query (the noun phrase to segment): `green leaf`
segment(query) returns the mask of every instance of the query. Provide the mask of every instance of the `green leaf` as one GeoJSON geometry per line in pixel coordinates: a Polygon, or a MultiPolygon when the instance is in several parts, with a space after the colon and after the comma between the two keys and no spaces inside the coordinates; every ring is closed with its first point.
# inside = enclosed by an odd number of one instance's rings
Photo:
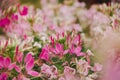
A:
{"type": "Polygon", "coordinates": [[[35,43],[36,42],[38,42],[43,41],[39,38],[40,37],[36,35],[34,38],[35,43]]]}
{"type": "Polygon", "coordinates": [[[59,61],[59,58],[55,57],[54,58],[53,56],[52,61],[55,62],[59,61]]]}
{"type": "Polygon", "coordinates": [[[62,67],[63,62],[61,60],[59,63],[58,61],[55,65],[60,73],[62,73],[64,69],[63,65],[62,67]]]}
{"type": "Polygon", "coordinates": [[[64,44],[66,40],[65,36],[64,38],[63,38],[58,41],[60,44],[64,44]]]}
{"type": "Polygon", "coordinates": [[[44,80],[42,78],[38,77],[30,79],[31,80],[44,80]]]}
{"type": "Polygon", "coordinates": [[[68,61],[70,63],[71,60],[73,56],[72,55],[68,53],[68,55],[67,53],[64,57],[64,61],[68,61]]]}

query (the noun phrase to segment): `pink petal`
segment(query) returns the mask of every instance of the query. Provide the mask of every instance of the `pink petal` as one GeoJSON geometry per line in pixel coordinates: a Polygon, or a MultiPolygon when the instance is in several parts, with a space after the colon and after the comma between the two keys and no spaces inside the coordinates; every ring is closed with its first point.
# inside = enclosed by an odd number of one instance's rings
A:
{"type": "Polygon", "coordinates": [[[74,52],[77,53],[79,53],[82,49],[82,47],[81,46],[77,46],[79,47],[75,48],[74,52]]]}
{"type": "Polygon", "coordinates": [[[18,55],[19,46],[16,46],[16,55],[18,55]]]}
{"type": "Polygon", "coordinates": [[[11,62],[10,58],[6,57],[8,58],[4,58],[4,67],[7,68],[9,67],[7,66],[9,66],[11,62]]]}
{"type": "Polygon", "coordinates": [[[61,77],[60,76],[59,80],[65,80],[65,78],[61,77]]]}
{"type": "Polygon", "coordinates": [[[68,50],[66,50],[62,53],[65,54],[66,54],[70,51],[68,50]]]}
{"type": "Polygon", "coordinates": [[[29,78],[23,77],[22,80],[31,80],[29,78]]]}
{"type": "Polygon", "coordinates": [[[31,70],[34,66],[34,58],[31,59],[31,60],[27,62],[25,67],[27,71],[31,70]]]}
{"type": "Polygon", "coordinates": [[[12,20],[18,20],[18,15],[12,14],[12,20]]]}
{"type": "Polygon", "coordinates": [[[17,80],[15,76],[12,80],[17,80]]]}
{"type": "Polygon", "coordinates": [[[78,35],[73,39],[72,43],[76,45],[80,43],[80,37],[81,39],[80,35],[78,35]]]}
{"type": "Polygon", "coordinates": [[[38,76],[40,74],[38,72],[31,70],[27,72],[29,75],[34,76],[38,76]]]}
{"type": "Polygon", "coordinates": [[[20,67],[16,65],[14,66],[16,67],[14,67],[17,72],[20,73],[21,71],[20,67]]]}
{"type": "Polygon", "coordinates": [[[17,60],[19,63],[22,62],[23,57],[23,53],[19,53],[19,56],[17,56],[17,60]]]}
{"type": "Polygon", "coordinates": [[[95,63],[93,69],[91,70],[96,71],[101,71],[102,69],[102,65],[98,63],[95,63]]]}
{"type": "Polygon", "coordinates": [[[10,24],[10,19],[9,21],[8,17],[6,17],[0,20],[0,27],[5,27],[5,26],[10,24]]]}
{"type": "Polygon", "coordinates": [[[0,69],[5,65],[3,64],[4,62],[3,63],[4,59],[1,55],[0,57],[0,69]]]}
{"type": "Polygon", "coordinates": [[[8,76],[6,73],[1,73],[0,78],[0,80],[7,80],[8,76]]]}
{"type": "Polygon", "coordinates": [[[84,52],[80,52],[75,54],[78,56],[85,56],[85,53],[84,52]]]}
{"type": "Polygon", "coordinates": [[[32,58],[32,54],[30,53],[28,53],[25,58],[24,62],[26,63],[30,61],[32,58]]]}
{"type": "Polygon", "coordinates": [[[23,16],[28,14],[28,8],[25,6],[24,6],[22,11],[20,11],[20,15],[22,15],[23,16]]]}
{"type": "Polygon", "coordinates": [[[15,67],[16,63],[13,63],[9,65],[8,68],[10,70],[11,70],[15,67]]]}
{"type": "Polygon", "coordinates": [[[20,72],[22,70],[15,64],[17,63],[13,63],[9,65],[8,69],[11,70],[14,68],[17,72],[20,72]]]}
{"type": "Polygon", "coordinates": [[[62,45],[58,43],[56,45],[56,54],[61,53],[59,52],[63,52],[63,45],[62,45]]]}
{"type": "Polygon", "coordinates": [[[39,58],[44,60],[47,61],[49,60],[49,54],[47,50],[43,48],[41,54],[40,52],[39,58]]]}

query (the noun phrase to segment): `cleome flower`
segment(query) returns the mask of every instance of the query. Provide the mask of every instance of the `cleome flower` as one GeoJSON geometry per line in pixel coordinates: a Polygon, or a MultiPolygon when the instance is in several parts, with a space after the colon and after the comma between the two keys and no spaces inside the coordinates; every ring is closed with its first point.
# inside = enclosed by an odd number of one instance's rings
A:
{"type": "Polygon", "coordinates": [[[27,72],[27,74],[31,75],[32,76],[39,76],[39,73],[31,69],[34,67],[34,58],[33,58],[31,53],[28,53],[25,58],[24,63],[25,61],[25,68],[27,72]]]}
{"type": "Polygon", "coordinates": [[[0,69],[5,69],[10,70],[14,69],[18,72],[22,71],[21,70],[16,64],[17,63],[11,63],[11,59],[9,57],[5,57],[5,58],[1,56],[0,57],[0,69]]]}

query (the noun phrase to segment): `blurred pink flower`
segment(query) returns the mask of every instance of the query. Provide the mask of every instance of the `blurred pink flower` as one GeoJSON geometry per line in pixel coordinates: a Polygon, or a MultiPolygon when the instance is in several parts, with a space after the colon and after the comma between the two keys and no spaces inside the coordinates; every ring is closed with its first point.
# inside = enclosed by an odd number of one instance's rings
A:
{"type": "Polygon", "coordinates": [[[76,73],[75,69],[68,66],[65,66],[64,71],[64,79],[62,78],[64,80],[77,80],[77,77],[75,77],[75,73],[76,73]]]}
{"type": "Polygon", "coordinates": [[[0,74],[0,80],[7,80],[8,76],[7,74],[3,72],[3,73],[0,74]]]}
{"type": "Polygon", "coordinates": [[[54,66],[49,66],[45,64],[44,63],[41,67],[41,72],[45,74],[47,74],[45,75],[51,79],[54,78],[57,78],[58,74],[57,68],[54,66]]]}
{"type": "Polygon", "coordinates": [[[62,44],[58,43],[56,43],[55,48],[51,48],[51,51],[56,54],[62,56],[63,56],[63,55],[68,53],[68,50],[64,50],[64,46],[62,44]]]}
{"type": "Polygon", "coordinates": [[[88,75],[89,69],[91,67],[88,63],[88,62],[84,60],[80,60],[76,62],[77,66],[77,72],[80,73],[80,74],[85,76],[88,75]]]}
{"type": "Polygon", "coordinates": [[[18,72],[22,71],[21,70],[16,64],[17,63],[11,63],[11,62],[10,58],[6,57],[7,58],[3,58],[1,55],[0,57],[0,69],[4,68],[10,70],[14,69],[13,68],[18,72]]]}
{"type": "Polygon", "coordinates": [[[93,68],[91,69],[94,71],[101,71],[103,66],[101,64],[97,63],[95,63],[93,68]]]}
{"type": "Polygon", "coordinates": [[[78,35],[74,37],[71,43],[73,44],[71,45],[80,45],[81,41],[81,39],[80,35],[78,35]]]}
{"type": "Polygon", "coordinates": [[[18,20],[18,15],[14,14],[13,13],[11,17],[12,19],[13,20],[18,20]]]}
{"type": "Polygon", "coordinates": [[[41,54],[40,52],[39,58],[44,60],[47,61],[48,61],[50,57],[49,52],[47,49],[43,48],[41,54]]]}
{"type": "Polygon", "coordinates": [[[5,27],[5,26],[10,24],[10,19],[9,21],[8,17],[4,17],[6,18],[0,19],[0,27],[5,27]]]}
{"type": "Polygon", "coordinates": [[[24,16],[28,14],[28,9],[25,5],[21,11],[19,7],[19,12],[21,16],[24,16]]]}
{"type": "Polygon", "coordinates": [[[21,63],[23,58],[23,53],[19,52],[19,46],[16,46],[16,49],[15,56],[18,62],[21,63]]]}
{"type": "Polygon", "coordinates": [[[81,46],[74,47],[74,45],[72,45],[69,51],[71,54],[75,54],[77,56],[85,56],[85,53],[81,52],[82,48],[81,46]]]}
{"type": "Polygon", "coordinates": [[[32,69],[34,66],[34,58],[33,58],[31,53],[28,53],[26,56],[24,61],[26,65],[25,64],[25,68],[27,72],[27,74],[28,74],[32,76],[38,76],[40,74],[37,72],[32,70],[32,69]]]}

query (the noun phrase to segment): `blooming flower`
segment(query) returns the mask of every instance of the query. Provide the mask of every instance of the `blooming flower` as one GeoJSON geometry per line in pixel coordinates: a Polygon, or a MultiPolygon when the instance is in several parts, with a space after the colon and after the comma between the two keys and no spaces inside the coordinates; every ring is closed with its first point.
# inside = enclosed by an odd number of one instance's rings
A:
{"type": "Polygon", "coordinates": [[[22,71],[20,69],[16,64],[17,63],[11,63],[11,62],[10,58],[6,57],[4,59],[1,55],[0,58],[0,69],[4,68],[5,69],[12,70],[13,68],[18,72],[22,71]]]}
{"type": "Polygon", "coordinates": [[[91,69],[94,71],[101,71],[103,66],[101,64],[97,63],[95,63],[93,68],[91,69]]]}
{"type": "Polygon", "coordinates": [[[18,20],[18,15],[14,14],[13,13],[11,17],[12,19],[13,20],[18,20]]]}
{"type": "Polygon", "coordinates": [[[68,66],[65,66],[64,69],[64,78],[60,78],[60,80],[78,80],[76,76],[75,78],[75,73],[76,73],[75,69],[68,66]]]}
{"type": "Polygon", "coordinates": [[[81,53],[82,47],[81,46],[77,46],[76,49],[72,44],[72,46],[69,50],[69,51],[71,54],[75,54],[77,56],[84,56],[86,54],[82,52],[81,53]]]}
{"type": "Polygon", "coordinates": [[[31,69],[34,67],[34,58],[33,58],[31,53],[28,53],[26,56],[24,61],[26,65],[25,64],[25,68],[27,72],[27,74],[28,74],[32,76],[38,76],[39,74],[39,73],[31,69]]]}
{"type": "Polygon", "coordinates": [[[57,78],[58,74],[57,68],[54,66],[49,66],[45,64],[44,63],[41,67],[41,72],[45,74],[49,79],[53,79],[54,77],[54,79],[57,78]]]}
{"type": "Polygon", "coordinates": [[[1,73],[0,76],[0,80],[7,80],[8,76],[7,73],[1,73]]]}
{"type": "Polygon", "coordinates": [[[58,43],[56,43],[55,48],[51,48],[51,51],[56,54],[62,56],[63,56],[63,55],[68,53],[68,50],[64,50],[64,48],[62,44],[58,43]]]}
{"type": "Polygon", "coordinates": [[[76,64],[77,66],[77,72],[81,74],[82,75],[87,75],[89,71],[90,65],[88,64],[89,63],[84,60],[79,60],[79,62],[78,60],[76,64]]]}
{"type": "Polygon", "coordinates": [[[28,14],[28,9],[25,5],[21,11],[19,8],[19,11],[20,15],[24,16],[28,14]]]}
{"type": "Polygon", "coordinates": [[[8,17],[6,17],[0,20],[0,27],[5,27],[5,26],[10,24],[10,19],[9,21],[8,17]]]}
{"type": "Polygon", "coordinates": [[[47,50],[44,48],[43,47],[41,54],[40,52],[39,58],[44,60],[47,61],[48,61],[50,57],[49,54],[48,50],[47,50]]]}

